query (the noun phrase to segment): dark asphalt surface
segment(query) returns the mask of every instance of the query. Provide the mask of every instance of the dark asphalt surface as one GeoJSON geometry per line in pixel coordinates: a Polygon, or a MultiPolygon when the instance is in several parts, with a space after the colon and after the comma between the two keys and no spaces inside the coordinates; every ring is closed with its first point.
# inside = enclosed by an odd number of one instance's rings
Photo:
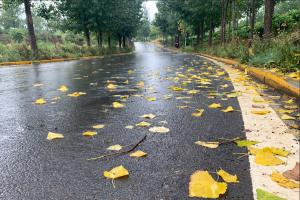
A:
{"type": "MultiPolygon", "coordinates": [[[[209,93],[215,91],[219,94],[232,91],[233,87],[229,80],[213,76],[216,70],[209,70],[207,66],[212,64],[193,55],[168,52],[149,44],[136,43],[136,53],[131,55],[110,57],[102,59],[75,61],[19,67],[0,68],[0,199],[11,200],[103,200],[181,200],[188,199],[188,185],[191,173],[199,169],[206,169],[213,172],[221,168],[239,177],[240,183],[230,184],[227,193],[220,199],[234,199],[248,200],[253,199],[248,157],[239,159],[232,152],[245,152],[245,150],[237,147],[233,144],[224,145],[216,149],[207,149],[193,143],[198,140],[216,140],[220,138],[244,137],[242,116],[240,112],[224,113],[217,109],[210,109],[206,106],[212,103],[221,103],[224,107],[233,106],[236,110],[240,110],[236,97],[223,101],[221,94],[212,99],[207,97],[209,93]],[[176,97],[192,96],[182,92],[171,91],[167,88],[176,84],[171,78],[176,76],[176,72],[185,72],[192,65],[195,70],[188,73],[208,72],[201,76],[211,79],[213,84],[206,88],[196,88],[197,84],[193,83],[183,87],[191,89],[195,88],[201,91],[190,99],[176,99],[176,97]],[[87,161],[88,158],[107,153],[106,148],[113,144],[127,145],[137,142],[144,134],[148,134],[147,139],[137,148],[148,153],[147,157],[135,159],[125,155],[111,157],[96,161],[87,161]],[[155,114],[157,117],[148,121],[154,126],[162,125],[169,128],[171,132],[164,134],[150,133],[147,128],[136,127],[131,130],[124,127],[143,121],[139,116],[149,113],[155,114]],[[117,188],[113,188],[111,181],[103,177],[103,172],[122,164],[130,173],[129,177],[114,181],[117,188]],[[107,125],[98,131],[98,135],[91,138],[82,137],[82,131],[93,130],[91,126],[98,123],[107,125]],[[69,87],[68,93],[79,91],[86,92],[86,95],[75,98],[69,97],[56,89],[63,84],[69,87]],[[119,101],[119,97],[113,95],[130,95],[124,109],[112,109],[111,104],[115,101],[119,101]],[[49,131],[62,133],[66,138],[53,141],[45,140],[49,131]],[[107,80],[113,80],[122,87],[113,92],[107,91],[105,87],[107,80]],[[196,118],[190,115],[197,108],[205,108],[204,117],[196,118]],[[40,97],[46,98],[47,104],[34,106],[33,102],[40,97]],[[146,89],[135,88],[135,84],[144,80],[146,89]],[[59,95],[61,99],[52,104],[50,99],[59,95]],[[148,97],[156,97],[157,101],[149,102],[144,99],[148,97]],[[162,97],[173,93],[173,98],[167,100],[162,97]],[[179,109],[175,106],[189,105],[188,109],[179,109]],[[37,83],[43,83],[44,87],[32,87],[37,83]],[[222,89],[220,86],[226,83],[230,87],[222,89]],[[134,94],[143,94],[145,97],[135,97],[134,94]],[[135,70],[134,74],[128,74],[128,70],[135,70]],[[129,84],[124,84],[124,80],[129,80],[129,84]]],[[[213,69],[222,69],[216,65],[213,69]]]]}

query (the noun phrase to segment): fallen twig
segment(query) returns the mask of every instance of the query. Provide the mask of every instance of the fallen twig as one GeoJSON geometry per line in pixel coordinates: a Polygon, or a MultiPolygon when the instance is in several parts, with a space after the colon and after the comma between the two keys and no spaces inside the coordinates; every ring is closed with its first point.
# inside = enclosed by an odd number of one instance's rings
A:
{"type": "Polygon", "coordinates": [[[128,146],[135,145],[133,146],[129,149],[128,150],[120,151],[113,153],[103,155],[87,159],[88,160],[95,160],[111,156],[122,154],[128,153],[132,151],[137,147],[146,139],[147,135],[144,135],[142,139],[137,142],[136,144],[126,145],[128,146]]]}

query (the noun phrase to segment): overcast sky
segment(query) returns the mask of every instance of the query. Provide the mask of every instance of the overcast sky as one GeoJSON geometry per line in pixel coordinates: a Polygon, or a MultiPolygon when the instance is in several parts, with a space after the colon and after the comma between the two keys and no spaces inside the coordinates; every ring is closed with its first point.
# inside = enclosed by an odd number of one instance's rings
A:
{"type": "Polygon", "coordinates": [[[156,1],[146,1],[148,2],[144,2],[144,6],[145,6],[148,12],[150,21],[152,21],[154,19],[155,15],[155,13],[159,12],[158,11],[156,5],[156,1]]]}

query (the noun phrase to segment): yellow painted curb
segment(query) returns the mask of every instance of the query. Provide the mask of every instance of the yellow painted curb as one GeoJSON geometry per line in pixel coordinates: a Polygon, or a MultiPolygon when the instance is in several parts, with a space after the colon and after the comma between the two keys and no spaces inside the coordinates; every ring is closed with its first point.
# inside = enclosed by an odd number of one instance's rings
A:
{"type": "Polygon", "coordinates": [[[290,84],[283,78],[272,72],[267,70],[254,67],[249,67],[238,62],[239,61],[229,59],[221,58],[205,54],[200,54],[201,56],[209,58],[225,63],[225,64],[234,65],[240,69],[241,70],[247,70],[248,74],[249,74],[258,79],[264,83],[274,88],[282,91],[293,96],[300,98],[300,89],[290,84]]]}

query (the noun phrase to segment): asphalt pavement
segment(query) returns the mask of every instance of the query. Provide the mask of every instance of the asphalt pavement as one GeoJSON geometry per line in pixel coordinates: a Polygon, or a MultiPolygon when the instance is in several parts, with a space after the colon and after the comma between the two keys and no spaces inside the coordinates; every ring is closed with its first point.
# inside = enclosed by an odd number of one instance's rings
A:
{"type": "Polygon", "coordinates": [[[147,43],[136,43],[136,52],[130,55],[114,56],[96,59],[13,67],[0,68],[0,199],[11,200],[139,200],[188,200],[188,187],[190,176],[193,172],[200,169],[210,171],[217,180],[215,171],[221,168],[239,177],[240,182],[236,184],[229,184],[227,193],[219,199],[242,200],[253,200],[249,163],[247,156],[240,159],[232,153],[247,152],[230,142],[215,149],[208,149],[195,144],[196,140],[214,141],[223,138],[245,137],[243,121],[237,98],[225,99],[222,94],[233,91],[233,87],[226,73],[222,78],[214,76],[215,70],[224,71],[220,67],[191,54],[177,53],[171,52],[147,43]],[[126,154],[109,157],[95,161],[87,161],[88,158],[109,153],[106,149],[109,145],[119,144],[124,146],[138,142],[146,133],[148,138],[136,149],[146,152],[147,156],[143,158],[133,158],[126,154]],[[189,95],[184,92],[169,90],[170,86],[179,85],[174,78],[179,73],[185,74],[187,72],[197,74],[201,72],[203,77],[211,80],[211,85],[186,84],[184,88],[201,90],[199,94],[189,95]],[[129,130],[124,127],[144,121],[139,116],[150,113],[157,116],[153,119],[148,119],[152,126],[164,126],[170,129],[170,132],[163,134],[149,132],[148,128],[138,127],[129,130]],[[112,182],[103,176],[103,172],[122,164],[129,172],[129,176],[115,181],[113,186],[112,182]],[[97,130],[98,134],[90,139],[81,135],[85,131],[92,130],[93,124],[104,124],[105,128],[97,130]],[[231,106],[237,111],[229,113],[222,112],[218,109],[208,109],[210,103],[221,103],[223,107],[231,106]],[[124,108],[115,109],[111,106],[114,101],[120,102],[120,95],[129,95],[124,108]],[[50,141],[46,139],[49,131],[65,134],[63,139],[50,141]],[[198,118],[191,116],[192,111],[202,107],[205,111],[203,116],[198,118]],[[106,86],[110,80],[119,87],[113,91],[107,90],[106,86]],[[87,93],[78,97],[70,97],[65,94],[78,91],[87,93]],[[33,103],[37,98],[43,98],[48,102],[44,105],[37,105],[33,103]],[[67,85],[70,90],[66,93],[56,90],[61,85],[67,85]],[[142,81],[145,85],[144,89],[135,85],[142,81]],[[156,101],[147,101],[145,97],[156,97],[156,101]],[[176,106],[188,105],[188,108],[180,109],[176,106]],[[34,87],[33,84],[44,84],[40,87],[34,87]],[[207,66],[213,66],[213,71],[207,66]],[[220,87],[227,84],[226,88],[220,87]]]}

